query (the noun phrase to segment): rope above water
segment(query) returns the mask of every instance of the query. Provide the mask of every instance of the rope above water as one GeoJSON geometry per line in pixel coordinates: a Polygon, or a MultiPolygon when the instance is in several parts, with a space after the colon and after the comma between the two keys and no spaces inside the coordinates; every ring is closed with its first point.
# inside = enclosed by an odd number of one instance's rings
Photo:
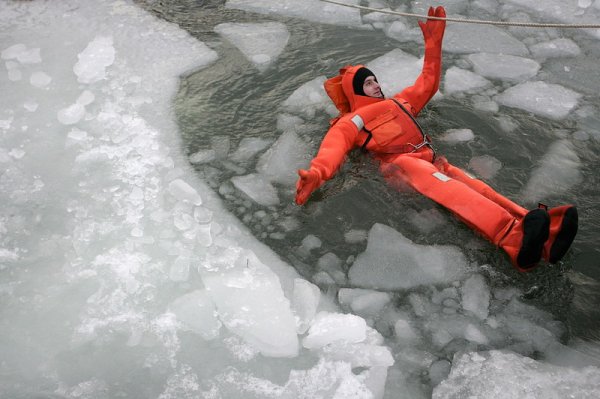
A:
{"type": "Polygon", "coordinates": [[[544,28],[580,28],[585,29],[596,28],[596,29],[600,28],[600,24],[574,24],[552,23],[511,22],[503,21],[478,20],[461,18],[446,18],[394,11],[377,9],[363,6],[346,4],[341,2],[330,0],[319,0],[324,2],[346,7],[387,14],[426,19],[437,20],[444,20],[450,22],[465,23],[486,25],[509,26],[523,27],[544,28]]]}

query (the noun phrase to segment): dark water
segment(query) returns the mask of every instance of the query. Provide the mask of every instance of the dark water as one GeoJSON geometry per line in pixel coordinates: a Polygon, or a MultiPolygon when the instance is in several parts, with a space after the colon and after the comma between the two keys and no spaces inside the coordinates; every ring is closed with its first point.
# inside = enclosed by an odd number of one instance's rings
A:
{"type": "MultiPolygon", "coordinates": [[[[600,340],[600,250],[597,238],[600,234],[600,215],[597,204],[600,192],[600,182],[598,176],[600,145],[598,141],[575,142],[582,165],[583,182],[567,192],[546,199],[547,204],[575,203],[579,208],[580,230],[571,251],[559,265],[540,268],[532,273],[520,274],[513,270],[504,255],[427,199],[411,193],[400,193],[386,184],[369,158],[357,152],[352,154],[340,173],[317,193],[307,206],[301,208],[293,205],[293,191],[280,187],[281,206],[267,208],[259,206],[223,190],[223,183],[241,172],[223,160],[196,166],[197,172],[221,195],[227,208],[245,222],[257,237],[271,247],[308,279],[313,275],[316,259],[328,252],[334,252],[343,260],[363,251],[366,244],[347,244],[342,233],[352,229],[368,230],[376,222],[386,223],[415,242],[425,244],[451,244],[460,246],[471,260],[492,265],[491,285],[512,285],[521,288],[527,301],[550,311],[567,325],[569,338],[600,340]],[[407,221],[415,214],[432,208],[440,212],[444,220],[443,228],[424,233],[407,221]],[[296,249],[309,233],[319,237],[323,243],[319,252],[310,257],[298,256],[296,249]],[[278,222],[292,217],[299,222],[299,227],[290,231],[280,228],[278,222]],[[250,216],[257,211],[266,211],[268,224],[250,216]],[[274,239],[269,236],[276,231],[282,233],[285,239],[274,239]]],[[[138,1],[139,4],[161,18],[175,23],[217,51],[220,58],[210,67],[182,78],[180,90],[175,101],[175,110],[187,155],[210,147],[214,140],[229,139],[232,151],[243,137],[261,137],[275,139],[280,135],[275,125],[281,104],[299,86],[321,75],[334,76],[341,65],[367,62],[397,48],[417,56],[422,54],[422,46],[411,43],[400,43],[387,37],[380,31],[365,31],[324,25],[273,15],[268,16],[226,9],[223,1],[138,1]],[[224,22],[263,22],[282,21],[290,31],[290,40],[275,64],[265,73],[259,73],[238,50],[213,32],[215,26],[224,22]]],[[[507,197],[517,199],[532,170],[556,139],[556,131],[574,132],[587,127],[598,131],[600,123],[596,117],[552,121],[502,106],[498,114],[510,117],[520,125],[513,133],[503,131],[495,115],[473,109],[470,100],[448,98],[429,104],[418,120],[433,137],[451,128],[469,128],[476,132],[477,140],[464,144],[437,143],[438,150],[457,166],[466,167],[473,156],[492,155],[504,165],[499,173],[487,182],[507,197]]],[[[557,83],[583,93],[586,102],[597,107],[600,103],[597,93],[600,80],[589,79],[589,85],[573,75],[594,76],[591,68],[599,52],[597,44],[581,33],[575,32],[577,43],[585,49],[579,58],[546,62],[538,77],[546,82],[557,83]]],[[[314,154],[327,127],[329,115],[316,113],[314,127],[302,137],[310,143],[314,154]]],[[[460,57],[445,53],[444,68],[452,66],[460,57]]],[[[245,174],[254,170],[254,165],[245,165],[245,174]]],[[[537,204],[522,204],[530,209],[537,204]]]]}

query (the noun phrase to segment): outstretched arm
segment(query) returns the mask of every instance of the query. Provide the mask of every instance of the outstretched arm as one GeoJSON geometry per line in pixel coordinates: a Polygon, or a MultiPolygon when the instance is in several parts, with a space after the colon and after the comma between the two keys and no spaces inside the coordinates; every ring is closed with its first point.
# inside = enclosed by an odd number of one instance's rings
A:
{"type": "Polygon", "coordinates": [[[340,121],[329,130],[322,141],[320,148],[316,156],[311,162],[309,170],[298,170],[299,178],[296,185],[297,190],[295,200],[298,205],[304,204],[308,199],[311,194],[334,175],[344,161],[347,153],[353,149],[358,130],[354,124],[348,121],[340,121]]]}
{"type": "MultiPolygon", "coordinates": [[[[441,72],[441,64],[442,42],[445,29],[446,21],[442,20],[428,20],[425,23],[419,20],[419,25],[423,33],[425,44],[425,54],[423,68],[421,73],[413,85],[405,89],[394,97],[408,101],[412,107],[411,111],[415,117],[438,90],[441,72]]],[[[442,5],[436,8],[430,7],[428,15],[432,16],[445,18],[446,14],[442,5]]]]}

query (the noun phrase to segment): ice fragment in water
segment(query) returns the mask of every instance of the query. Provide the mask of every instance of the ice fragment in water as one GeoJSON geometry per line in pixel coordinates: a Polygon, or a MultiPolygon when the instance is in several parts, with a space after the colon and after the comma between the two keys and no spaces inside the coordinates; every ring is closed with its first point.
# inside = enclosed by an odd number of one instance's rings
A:
{"type": "Polygon", "coordinates": [[[285,25],[277,22],[269,22],[265,23],[226,23],[220,24],[215,27],[215,31],[224,37],[240,50],[255,67],[261,72],[266,70],[269,66],[281,53],[287,44],[290,35],[285,25]]]}
{"type": "Polygon", "coordinates": [[[216,157],[215,151],[213,149],[210,149],[206,150],[201,150],[194,153],[189,156],[189,159],[192,164],[200,164],[209,162],[213,161],[216,157]]]}
{"type": "Polygon", "coordinates": [[[444,39],[444,52],[466,54],[485,52],[521,56],[527,56],[530,52],[523,43],[514,37],[504,29],[486,25],[460,24],[449,24],[446,29],[444,39]]]}
{"type": "Polygon", "coordinates": [[[70,125],[78,123],[82,119],[85,114],[85,107],[80,104],[76,103],[66,108],[62,109],[58,111],[57,116],[59,122],[65,125],[70,125]]]}
{"type": "Polygon", "coordinates": [[[465,272],[467,265],[465,257],[457,248],[449,246],[428,246],[415,244],[395,230],[382,224],[375,224],[369,233],[369,237],[366,250],[357,257],[349,272],[350,283],[355,286],[388,290],[407,288],[425,284],[433,284],[452,281],[458,279],[465,272]]]}
{"type": "Polygon", "coordinates": [[[168,189],[171,194],[180,201],[185,201],[198,206],[202,204],[202,199],[196,190],[187,183],[180,179],[176,179],[169,183],[168,189]]]}
{"type": "Polygon", "coordinates": [[[521,109],[545,117],[556,120],[564,119],[577,105],[582,95],[571,90],[559,85],[539,81],[535,82],[526,82],[510,88],[494,98],[502,105],[521,109]]]}
{"type": "Polygon", "coordinates": [[[308,329],[312,320],[316,314],[320,299],[321,293],[317,286],[303,279],[296,278],[294,282],[292,305],[292,310],[296,316],[297,320],[297,330],[298,334],[304,334],[308,329]]]}
{"type": "Polygon", "coordinates": [[[526,200],[534,202],[539,201],[543,202],[546,197],[550,195],[557,195],[565,192],[581,182],[582,177],[580,171],[581,161],[575,150],[575,146],[569,141],[565,139],[556,142],[551,145],[548,151],[543,157],[539,166],[532,173],[523,191],[523,195],[526,200]]]}
{"type": "Polygon", "coordinates": [[[389,293],[372,290],[362,289],[341,288],[338,292],[338,299],[341,304],[351,309],[355,313],[363,317],[376,317],[391,300],[393,298],[389,293]]]}
{"type": "Polygon", "coordinates": [[[353,229],[348,231],[344,234],[344,238],[347,243],[359,243],[365,241],[367,238],[367,231],[363,230],[353,229]]]}
{"type": "Polygon", "coordinates": [[[316,249],[321,247],[322,243],[322,241],[317,237],[311,234],[309,234],[303,239],[299,248],[298,249],[299,253],[303,256],[308,256],[313,249],[316,249]]]}
{"type": "Polygon", "coordinates": [[[394,360],[389,348],[383,346],[364,343],[350,343],[342,341],[340,342],[334,342],[325,346],[321,349],[326,359],[349,362],[353,368],[364,367],[388,367],[394,365],[394,360]]]}
{"type": "Polygon", "coordinates": [[[303,340],[303,346],[309,349],[318,349],[335,342],[357,343],[366,340],[366,330],[367,326],[364,319],[355,315],[338,313],[320,312],[315,317],[308,331],[308,335],[303,340]]]}
{"type": "Polygon", "coordinates": [[[526,58],[502,54],[479,53],[470,55],[466,58],[473,64],[474,72],[487,78],[496,79],[512,82],[518,82],[527,80],[535,76],[541,67],[536,61],[526,58]]]}
{"type": "Polygon", "coordinates": [[[487,155],[473,157],[469,162],[469,168],[475,172],[478,175],[485,179],[490,179],[494,177],[502,167],[502,163],[494,157],[487,155]]]}
{"type": "Polygon", "coordinates": [[[94,102],[95,98],[95,96],[92,92],[88,90],[84,90],[81,94],[76,101],[79,104],[86,106],[94,102]]]}
{"type": "Polygon", "coordinates": [[[332,104],[323,87],[326,77],[324,76],[320,76],[302,85],[291,94],[282,104],[285,109],[291,112],[304,114],[310,118],[314,117],[317,110],[332,110],[332,115],[336,114],[335,108],[332,104]]]}
{"type": "Polygon", "coordinates": [[[78,56],[78,61],[73,68],[74,73],[76,74],[80,83],[85,83],[90,84],[105,79],[106,75],[106,68],[112,65],[115,59],[115,50],[113,46],[113,41],[112,37],[98,36],[92,40],[82,52],[78,56]]]}
{"type": "Polygon", "coordinates": [[[310,148],[297,134],[292,131],[287,131],[282,134],[269,150],[268,150],[260,157],[256,168],[259,173],[271,181],[291,186],[295,184],[298,178],[297,170],[306,168],[310,159],[306,154],[310,154],[310,148]]]}
{"type": "Polygon", "coordinates": [[[245,194],[258,204],[266,206],[270,206],[279,204],[279,200],[276,189],[271,184],[271,183],[262,176],[257,174],[248,174],[250,175],[232,177],[231,180],[234,186],[245,194]]]}
{"type": "Polygon", "coordinates": [[[461,142],[465,142],[473,140],[475,138],[473,130],[464,128],[466,129],[450,129],[445,132],[439,139],[443,141],[454,143],[461,142]]]}
{"type": "MultiPolygon", "coordinates": [[[[359,10],[332,4],[324,3],[318,0],[304,0],[300,2],[293,0],[255,0],[251,1],[243,0],[227,0],[225,7],[266,14],[275,14],[304,19],[310,21],[321,23],[349,26],[357,26],[362,24],[359,10]]],[[[346,4],[357,4],[358,0],[347,0],[346,4]]]]}
{"type": "Polygon", "coordinates": [[[444,94],[452,94],[464,92],[476,92],[484,88],[491,86],[491,82],[479,75],[467,70],[452,66],[446,72],[444,80],[444,94]]]}
{"type": "Polygon", "coordinates": [[[20,70],[16,69],[9,69],[8,74],[8,79],[11,81],[18,81],[22,79],[22,74],[20,70]]]}
{"type": "Polygon", "coordinates": [[[47,86],[52,80],[52,78],[44,72],[43,71],[39,71],[33,73],[30,78],[30,83],[34,86],[40,88],[47,86]]]}
{"type": "Polygon", "coordinates": [[[230,142],[230,138],[227,136],[223,136],[219,135],[217,136],[211,136],[210,140],[211,146],[214,151],[215,157],[219,159],[227,157],[227,155],[229,152],[231,143],[230,142]]]}
{"type": "Polygon", "coordinates": [[[409,346],[407,345],[412,345],[419,341],[420,335],[415,330],[411,324],[410,320],[404,319],[398,319],[394,324],[394,330],[397,341],[402,345],[409,346]]]}
{"type": "Polygon", "coordinates": [[[271,144],[272,140],[256,137],[257,138],[251,137],[253,138],[245,138],[241,140],[236,151],[231,155],[230,160],[236,162],[244,162],[249,160],[253,157],[258,153],[262,151],[266,148],[271,144]]]}
{"type": "Polygon", "coordinates": [[[581,50],[577,44],[570,39],[566,38],[559,38],[547,42],[537,43],[530,46],[530,50],[535,57],[540,59],[564,57],[575,57],[581,54],[581,50]]]}
{"type": "Polygon", "coordinates": [[[23,105],[26,110],[30,112],[34,112],[38,109],[39,105],[37,102],[33,101],[26,101],[23,105]]]}
{"type": "Polygon", "coordinates": [[[419,212],[414,212],[409,215],[409,219],[412,224],[420,231],[426,233],[430,233],[438,228],[442,225],[446,223],[446,218],[441,212],[434,208],[435,209],[429,209],[423,210],[419,212]]]}
{"type": "Polygon", "coordinates": [[[452,364],[448,360],[440,360],[432,364],[429,369],[429,377],[434,388],[436,386],[447,377],[450,372],[452,364]]]}
{"type": "Polygon", "coordinates": [[[470,312],[480,319],[483,320],[487,318],[489,313],[488,309],[490,301],[490,293],[489,288],[483,276],[476,274],[465,281],[461,287],[462,301],[462,305],[464,309],[470,312]]]}
{"type": "Polygon", "coordinates": [[[21,43],[19,43],[11,46],[5,49],[0,53],[0,57],[5,60],[16,59],[20,54],[25,53],[27,49],[25,45],[21,43]]]}
{"type": "Polygon", "coordinates": [[[299,350],[296,321],[291,311],[289,302],[284,296],[279,279],[275,273],[265,265],[250,251],[234,251],[228,249],[227,259],[223,259],[223,253],[219,252],[207,259],[207,266],[215,271],[200,269],[202,280],[208,293],[215,304],[221,320],[228,329],[259,350],[264,356],[283,357],[293,357],[297,355],[299,350]],[[221,267],[226,262],[228,269],[221,267]]]}

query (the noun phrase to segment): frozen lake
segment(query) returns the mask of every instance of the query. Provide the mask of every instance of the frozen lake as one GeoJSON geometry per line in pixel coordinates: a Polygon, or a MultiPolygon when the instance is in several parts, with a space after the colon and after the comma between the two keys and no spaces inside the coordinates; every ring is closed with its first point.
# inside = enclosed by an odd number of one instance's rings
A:
{"type": "MultiPolygon", "coordinates": [[[[423,45],[415,20],[337,7],[314,0],[140,1],[33,1],[4,1],[0,6],[0,145],[2,211],[0,221],[0,396],[14,398],[327,398],[598,397],[600,393],[600,296],[598,182],[600,134],[597,62],[600,56],[598,31],[504,28],[449,24],[444,41],[444,65],[440,92],[419,116],[443,155],[523,205],[576,203],[580,212],[580,230],[571,251],[559,265],[542,267],[525,275],[513,270],[504,255],[430,201],[387,184],[367,155],[353,152],[340,173],[316,193],[304,208],[292,204],[297,169],[309,164],[334,112],[321,83],[347,63],[365,63],[375,72],[388,95],[412,83],[420,70],[423,45]]],[[[577,23],[598,21],[600,4],[580,0],[537,2],[529,0],[441,1],[450,15],[484,19],[577,23]]],[[[367,1],[365,5],[423,13],[425,4],[406,1],[367,1]]]]}

